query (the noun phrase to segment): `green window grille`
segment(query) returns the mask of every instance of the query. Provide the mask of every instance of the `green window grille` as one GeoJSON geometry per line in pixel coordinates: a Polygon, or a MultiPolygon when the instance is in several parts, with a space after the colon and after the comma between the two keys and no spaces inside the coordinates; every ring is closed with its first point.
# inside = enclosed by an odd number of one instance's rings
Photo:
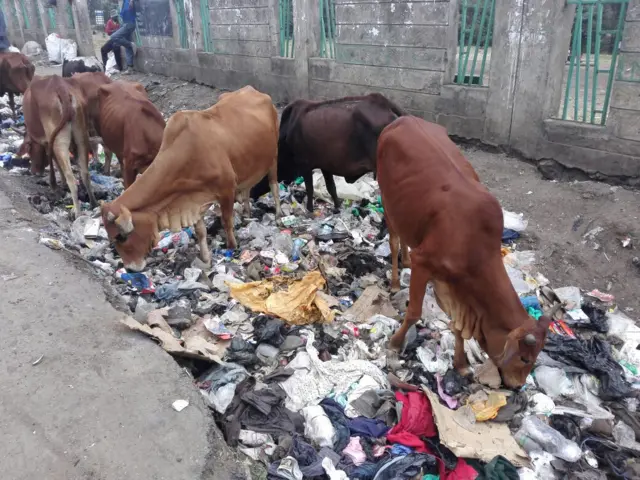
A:
{"type": "Polygon", "coordinates": [[[135,34],[135,42],[138,47],[142,46],[141,37],[137,28],[136,27],[135,34]]]}
{"type": "Polygon", "coordinates": [[[213,52],[213,47],[210,35],[210,15],[209,4],[208,0],[200,0],[200,12],[202,24],[203,42],[203,48],[205,52],[213,52]]]}
{"type": "Polygon", "coordinates": [[[178,28],[180,47],[184,49],[188,48],[187,27],[183,0],[175,0],[175,5],[177,18],[178,28]]]}
{"type": "Polygon", "coordinates": [[[320,0],[320,11],[321,35],[320,56],[327,58],[336,58],[336,40],[337,36],[335,4],[333,0],[320,0]]]}
{"type": "Polygon", "coordinates": [[[66,7],[68,18],[68,24],[71,28],[75,29],[75,24],[73,16],[72,6],[69,2],[66,7]]]}
{"type": "Polygon", "coordinates": [[[567,0],[567,4],[576,4],[576,15],[571,39],[568,70],[566,76],[561,115],[561,119],[594,124],[605,125],[623,30],[628,0],[567,0]],[[604,8],[614,14],[612,25],[604,25],[604,8]]]}
{"type": "Polygon", "coordinates": [[[57,27],[56,14],[57,13],[55,8],[54,7],[51,7],[47,8],[47,13],[49,22],[49,26],[50,30],[54,31],[57,27]]]}
{"type": "Polygon", "coordinates": [[[27,8],[25,2],[25,0],[20,0],[21,11],[22,13],[24,24],[24,28],[26,29],[30,29],[30,22],[27,8]]]}
{"type": "Polygon", "coordinates": [[[15,22],[14,25],[18,25],[19,24],[18,15],[17,9],[14,1],[12,0],[10,1],[9,2],[10,6],[13,20],[15,22]]]}
{"type": "Polygon", "coordinates": [[[38,25],[40,29],[44,28],[44,26],[42,18],[37,0],[33,0],[32,4],[34,9],[38,25]]]}
{"type": "Polygon", "coordinates": [[[279,0],[279,8],[280,54],[281,57],[286,57],[293,58],[294,54],[294,35],[293,12],[293,0],[279,0]]]}
{"type": "Polygon", "coordinates": [[[460,7],[459,40],[457,62],[457,71],[453,82],[461,85],[471,85],[484,86],[487,60],[492,41],[494,22],[495,0],[461,0],[460,7]]]}

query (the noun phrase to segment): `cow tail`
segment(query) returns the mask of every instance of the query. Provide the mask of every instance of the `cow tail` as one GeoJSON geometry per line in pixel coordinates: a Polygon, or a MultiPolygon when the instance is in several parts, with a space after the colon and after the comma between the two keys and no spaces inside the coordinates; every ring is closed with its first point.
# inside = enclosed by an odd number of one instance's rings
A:
{"type": "Polygon", "coordinates": [[[47,154],[49,158],[50,166],[52,165],[53,151],[54,143],[57,136],[67,123],[68,123],[72,120],[74,112],[72,102],[71,95],[66,92],[62,94],[58,91],[57,95],[62,107],[62,117],[59,123],[53,131],[47,147],[47,154]]]}

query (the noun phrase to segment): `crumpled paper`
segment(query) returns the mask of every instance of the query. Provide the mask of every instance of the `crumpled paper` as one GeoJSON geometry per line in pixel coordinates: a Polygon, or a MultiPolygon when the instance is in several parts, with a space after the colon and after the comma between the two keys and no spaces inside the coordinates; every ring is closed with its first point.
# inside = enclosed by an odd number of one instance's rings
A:
{"type": "Polygon", "coordinates": [[[388,317],[394,317],[398,315],[398,311],[392,306],[388,293],[382,290],[377,285],[373,285],[366,288],[362,294],[350,308],[345,312],[345,316],[353,315],[356,322],[362,323],[367,322],[369,318],[379,314],[388,317]]]}
{"type": "Polygon", "coordinates": [[[331,309],[331,297],[319,290],[325,286],[325,281],[320,272],[314,270],[298,280],[283,276],[275,277],[257,282],[253,282],[242,284],[228,284],[231,296],[253,311],[264,313],[278,317],[294,325],[304,325],[316,322],[324,322],[328,323],[334,320],[335,314],[331,309]]]}

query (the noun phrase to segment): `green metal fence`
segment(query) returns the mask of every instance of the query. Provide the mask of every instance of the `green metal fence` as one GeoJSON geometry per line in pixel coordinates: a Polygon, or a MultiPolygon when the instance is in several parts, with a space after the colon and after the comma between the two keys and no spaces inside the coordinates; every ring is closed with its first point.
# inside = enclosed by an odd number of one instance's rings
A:
{"type": "Polygon", "coordinates": [[[52,32],[53,31],[57,28],[56,13],[57,13],[55,7],[49,7],[48,9],[47,7],[47,12],[49,23],[49,28],[52,32]]]}
{"type": "MultiPolygon", "coordinates": [[[[567,0],[567,4],[576,4],[576,13],[571,42],[569,63],[563,100],[561,118],[567,120],[604,125],[606,121],[623,29],[628,0],[567,0]],[[614,3],[618,13],[613,28],[603,28],[603,13],[605,6],[611,7],[614,3]],[[603,41],[606,38],[610,39],[610,55],[603,52],[603,41]]],[[[615,14],[615,9],[608,9],[615,14]]]]}
{"type": "Polygon", "coordinates": [[[32,2],[33,8],[34,9],[39,29],[40,28],[44,28],[44,26],[41,14],[37,0],[33,0],[32,2]]]}
{"type": "Polygon", "coordinates": [[[453,83],[464,85],[476,85],[481,86],[485,85],[485,71],[492,41],[494,22],[495,0],[461,0],[460,7],[459,39],[457,65],[457,70],[453,83]]]}
{"type": "Polygon", "coordinates": [[[174,4],[175,4],[179,36],[180,48],[186,49],[188,46],[187,27],[184,6],[184,0],[175,0],[174,4]]]}
{"type": "Polygon", "coordinates": [[[19,25],[18,15],[16,6],[14,1],[9,1],[10,6],[13,20],[15,22],[14,25],[19,25]]]}
{"type": "Polygon", "coordinates": [[[71,3],[67,3],[66,7],[68,18],[68,26],[74,29],[75,29],[75,25],[71,3]]]}
{"type": "Polygon", "coordinates": [[[30,22],[28,12],[26,5],[25,0],[20,0],[21,11],[22,13],[24,24],[24,28],[26,29],[30,29],[30,22]]]}
{"type": "Polygon", "coordinates": [[[333,0],[320,0],[321,41],[320,56],[327,58],[336,58],[336,40],[337,36],[335,4],[333,0]]]}
{"type": "Polygon", "coordinates": [[[293,9],[293,0],[279,0],[278,4],[280,35],[279,34],[280,46],[280,57],[286,57],[293,58],[295,45],[294,40],[293,9]]]}
{"type": "Polygon", "coordinates": [[[203,42],[203,48],[205,52],[213,52],[213,46],[212,41],[210,35],[210,17],[209,4],[208,0],[200,0],[200,12],[202,24],[203,42]]]}

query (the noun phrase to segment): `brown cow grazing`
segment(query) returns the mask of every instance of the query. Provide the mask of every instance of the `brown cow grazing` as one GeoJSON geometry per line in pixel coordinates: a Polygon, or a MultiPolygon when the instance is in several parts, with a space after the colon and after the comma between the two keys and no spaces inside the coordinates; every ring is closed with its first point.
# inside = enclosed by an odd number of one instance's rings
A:
{"type": "MultiPolygon", "coordinates": [[[[91,186],[88,169],[88,158],[89,142],[85,117],[86,101],[83,92],[76,86],[58,76],[49,77],[37,77],[33,80],[25,93],[23,106],[25,121],[28,137],[27,142],[32,142],[46,148],[46,154],[49,159],[54,158],[71,193],[73,201],[75,214],[79,215],[81,208],[79,203],[77,189],[70,162],[69,153],[73,141],[78,151],[77,158],[82,181],[86,188],[92,205],[97,205],[91,186]]],[[[54,173],[50,164],[50,176],[54,173]]]]}
{"type": "MultiPolygon", "coordinates": [[[[313,170],[318,168],[322,171],[328,191],[334,201],[334,205],[337,210],[341,202],[337,195],[333,175],[343,176],[347,182],[352,183],[365,174],[374,171],[376,166],[376,142],[381,131],[390,123],[403,113],[400,109],[381,94],[373,93],[365,96],[348,97],[327,101],[317,102],[305,100],[296,100],[284,109],[281,119],[278,150],[278,172],[280,181],[291,182],[299,176],[303,176],[307,193],[307,209],[313,212],[313,170]]],[[[266,178],[251,190],[251,197],[256,199],[268,191],[266,178]]]]}
{"type": "Polygon", "coordinates": [[[0,96],[9,95],[9,104],[14,116],[16,116],[14,95],[23,95],[27,89],[34,76],[35,67],[24,54],[13,52],[2,52],[0,55],[0,96]]]}
{"type": "Polygon", "coordinates": [[[411,274],[409,303],[403,324],[391,339],[390,347],[398,350],[402,346],[408,329],[420,319],[427,282],[432,281],[438,303],[451,319],[450,326],[456,337],[454,367],[463,374],[470,372],[463,347],[465,339],[475,338],[500,370],[505,385],[515,389],[524,384],[545,341],[550,318],[543,317],[536,321],[528,315],[513,287],[504,267],[500,251],[503,226],[502,210],[497,200],[479,181],[472,167],[448,136],[445,128],[408,115],[395,121],[380,134],[377,155],[377,174],[390,235],[393,264],[392,288],[399,288],[397,268],[398,240],[411,248],[411,274]]]}
{"type": "MultiPolygon", "coordinates": [[[[144,88],[140,83],[118,81],[101,87],[99,91],[99,99],[100,115],[99,120],[101,137],[106,147],[117,155],[126,189],[134,182],[137,173],[143,173],[155,158],[161,145],[165,123],[163,116],[149,99],[144,88]]],[[[110,175],[111,155],[106,158],[104,174],[110,175]]]]}
{"type": "Polygon", "coordinates": [[[268,173],[276,204],[276,212],[280,214],[277,179],[277,143],[278,133],[277,112],[269,97],[248,86],[236,91],[220,95],[218,103],[205,111],[181,111],[173,115],[167,123],[158,155],[148,169],[117,200],[102,205],[102,218],[110,240],[115,241],[115,247],[128,270],[141,271],[147,266],[145,258],[159,239],[159,230],[168,229],[178,231],[183,227],[195,225],[202,260],[208,264],[212,259],[207,245],[206,230],[202,215],[215,202],[219,203],[229,249],[237,246],[233,231],[233,208],[236,192],[248,193],[249,189],[268,173]]]}

